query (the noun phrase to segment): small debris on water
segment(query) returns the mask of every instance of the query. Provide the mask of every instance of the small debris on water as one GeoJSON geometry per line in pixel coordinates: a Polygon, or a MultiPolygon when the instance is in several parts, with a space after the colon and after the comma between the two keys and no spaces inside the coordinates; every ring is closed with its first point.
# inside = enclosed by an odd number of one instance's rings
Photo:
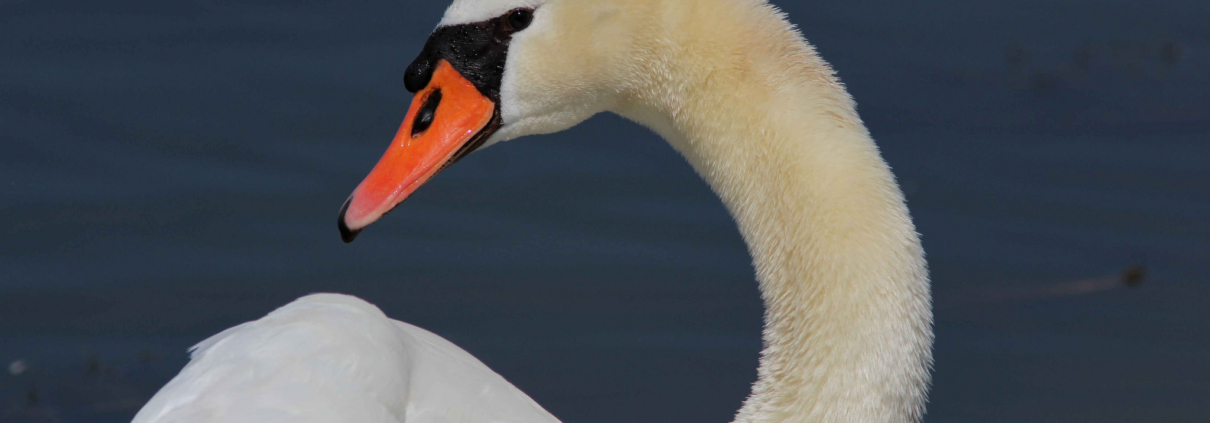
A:
{"type": "Polygon", "coordinates": [[[9,364],[8,368],[8,372],[13,376],[17,376],[23,374],[28,368],[27,363],[23,360],[15,360],[9,364]]]}
{"type": "Polygon", "coordinates": [[[1146,268],[1142,265],[1134,265],[1124,269],[1120,276],[1123,283],[1130,288],[1136,288],[1140,286],[1145,278],[1146,274],[1146,268]]]}

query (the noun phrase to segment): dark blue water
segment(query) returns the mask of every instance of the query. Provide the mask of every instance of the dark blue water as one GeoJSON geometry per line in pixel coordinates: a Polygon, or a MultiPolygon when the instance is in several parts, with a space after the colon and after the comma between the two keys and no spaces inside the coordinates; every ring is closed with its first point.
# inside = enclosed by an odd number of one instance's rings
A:
{"type": "MultiPolygon", "coordinates": [[[[566,422],[729,422],[755,377],[762,309],[744,246],[723,207],[677,155],[653,134],[613,116],[601,116],[565,133],[513,141],[476,153],[441,175],[351,245],[341,244],[334,222],[340,205],[385,149],[410,101],[400,77],[443,12],[445,1],[0,1],[0,364],[24,364],[0,375],[0,422],[124,422],[185,362],[185,348],[226,327],[255,318],[306,293],[329,290],[362,296],[393,316],[435,331],[474,353],[566,422]]],[[[936,299],[937,361],[928,422],[1202,422],[1210,420],[1210,64],[1210,2],[1190,0],[994,2],[784,1],[777,2],[837,69],[902,183],[929,255],[936,299]],[[1143,286],[1069,295],[1049,294],[1067,282],[1110,275],[1139,262],[1148,266],[1143,286]]]]}

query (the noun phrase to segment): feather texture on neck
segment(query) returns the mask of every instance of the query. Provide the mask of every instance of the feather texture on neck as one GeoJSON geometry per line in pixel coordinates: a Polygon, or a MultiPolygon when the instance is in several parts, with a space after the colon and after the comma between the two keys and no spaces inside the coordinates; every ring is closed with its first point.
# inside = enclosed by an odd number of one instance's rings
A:
{"type": "Polygon", "coordinates": [[[897,183],[855,110],[853,101],[830,68],[772,6],[756,0],[707,0],[650,2],[645,31],[651,37],[635,41],[634,51],[644,52],[633,64],[629,80],[613,110],[658,132],[680,151],[725,202],[749,247],[766,308],[763,350],[758,380],[735,422],[917,422],[923,413],[931,363],[932,315],[927,271],[920,243],[897,183]]]}

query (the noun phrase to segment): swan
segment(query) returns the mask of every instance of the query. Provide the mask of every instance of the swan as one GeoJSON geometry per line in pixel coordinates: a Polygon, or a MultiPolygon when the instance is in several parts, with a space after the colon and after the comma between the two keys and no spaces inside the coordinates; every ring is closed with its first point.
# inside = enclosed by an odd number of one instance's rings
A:
{"type": "MultiPolygon", "coordinates": [[[[403,124],[385,154],[341,208],[337,225],[347,243],[446,167],[479,148],[527,135],[561,131],[601,112],[612,112],[652,129],[681,153],[726,205],[747,244],[766,311],[758,378],[734,420],[738,423],[805,422],[919,422],[924,412],[932,362],[932,309],[927,268],[919,238],[895,179],[855,110],[854,102],[834,73],[779,10],[762,0],[454,0],[405,76],[405,86],[416,94],[403,124]]],[[[191,362],[143,407],[134,422],[306,422],[511,423],[559,421],[517,389],[460,348],[424,330],[387,318],[374,306],[352,297],[324,294],[301,298],[261,319],[224,331],[193,348],[191,362]]]]}

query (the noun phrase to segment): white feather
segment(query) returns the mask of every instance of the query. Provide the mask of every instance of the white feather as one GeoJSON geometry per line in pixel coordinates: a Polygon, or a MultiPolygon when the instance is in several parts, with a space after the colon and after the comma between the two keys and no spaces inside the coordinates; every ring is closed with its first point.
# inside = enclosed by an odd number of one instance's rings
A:
{"type": "Polygon", "coordinates": [[[309,422],[408,423],[558,423],[557,419],[471,355],[443,338],[411,325],[389,319],[377,307],[354,297],[332,294],[306,296],[275,311],[261,319],[231,328],[196,345],[191,362],[147,403],[134,419],[134,423],[191,423],[214,422],[234,423],[309,422]]]}
{"type": "Polygon", "coordinates": [[[447,26],[478,22],[498,17],[513,9],[520,8],[535,8],[541,5],[546,0],[456,0],[451,3],[438,26],[447,26]]]}

